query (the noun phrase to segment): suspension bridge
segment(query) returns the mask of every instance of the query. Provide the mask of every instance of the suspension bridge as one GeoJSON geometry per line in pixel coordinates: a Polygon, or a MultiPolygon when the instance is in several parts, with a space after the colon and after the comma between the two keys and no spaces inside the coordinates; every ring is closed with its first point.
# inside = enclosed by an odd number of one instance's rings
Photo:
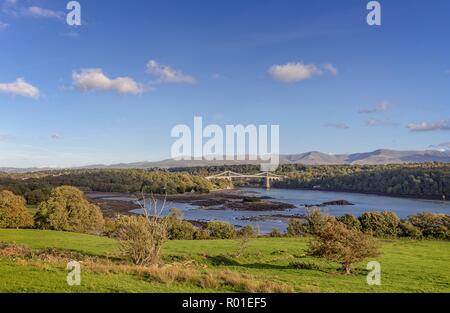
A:
{"type": "Polygon", "coordinates": [[[232,181],[234,179],[263,179],[267,190],[271,188],[271,181],[280,181],[286,178],[286,176],[277,175],[270,172],[261,172],[257,174],[244,174],[238,173],[231,171],[225,171],[225,172],[210,176],[206,177],[206,179],[211,180],[216,179],[220,179],[232,181]]]}

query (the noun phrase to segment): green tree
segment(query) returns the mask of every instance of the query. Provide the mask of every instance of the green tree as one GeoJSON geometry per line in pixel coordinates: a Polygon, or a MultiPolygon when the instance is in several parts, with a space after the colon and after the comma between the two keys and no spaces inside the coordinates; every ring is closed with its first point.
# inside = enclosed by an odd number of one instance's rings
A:
{"type": "Polygon", "coordinates": [[[314,236],[309,244],[308,253],[310,256],[323,257],[328,260],[340,263],[346,274],[351,274],[352,270],[352,265],[369,257],[373,257],[379,254],[377,245],[374,239],[357,230],[348,228],[347,226],[342,223],[335,220],[329,220],[314,236]]]}
{"type": "Polygon", "coordinates": [[[35,216],[35,223],[38,228],[65,231],[85,233],[99,233],[103,230],[104,222],[103,216],[99,207],[89,202],[80,190],[74,187],[66,186],[62,186],[54,189],[47,201],[41,203],[35,216]]]}
{"type": "Polygon", "coordinates": [[[0,228],[25,228],[33,226],[33,218],[27,209],[25,200],[23,197],[14,195],[12,192],[4,190],[0,192],[0,228]]]}

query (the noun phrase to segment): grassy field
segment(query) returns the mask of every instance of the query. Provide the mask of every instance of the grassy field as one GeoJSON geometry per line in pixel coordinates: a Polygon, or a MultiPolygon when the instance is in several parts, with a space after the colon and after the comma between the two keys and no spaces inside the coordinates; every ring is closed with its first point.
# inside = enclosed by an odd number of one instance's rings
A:
{"type": "MultiPolygon", "coordinates": [[[[236,257],[239,243],[233,240],[189,241],[171,241],[166,243],[163,249],[163,258],[166,263],[193,261],[197,267],[213,271],[228,270],[244,274],[248,274],[257,279],[266,279],[274,282],[293,286],[295,292],[450,292],[450,242],[428,241],[382,240],[382,255],[375,259],[382,264],[382,286],[367,286],[365,264],[358,264],[356,273],[348,277],[337,272],[339,265],[305,256],[306,240],[302,238],[262,238],[251,241],[241,257],[236,257]],[[294,264],[301,264],[303,269],[295,268],[294,264]]],[[[233,287],[222,289],[203,287],[193,283],[165,283],[152,280],[147,277],[130,273],[93,271],[82,267],[82,281],[81,286],[70,287],[65,281],[67,273],[64,267],[45,263],[27,262],[12,258],[0,257],[0,291],[5,292],[216,292],[220,291],[231,292],[240,290],[233,287]]],[[[69,233],[29,230],[0,230],[0,242],[21,244],[35,249],[52,248],[68,250],[102,258],[113,258],[117,256],[117,243],[109,238],[69,233]]]]}

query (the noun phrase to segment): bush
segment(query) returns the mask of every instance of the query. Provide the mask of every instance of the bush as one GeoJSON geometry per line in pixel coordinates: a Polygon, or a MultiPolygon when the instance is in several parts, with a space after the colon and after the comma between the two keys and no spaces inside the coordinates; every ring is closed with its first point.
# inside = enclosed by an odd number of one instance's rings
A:
{"type": "Polygon", "coordinates": [[[297,218],[291,218],[288,223],[288,227],[287,232],[288,236],[295,237],[303,236],[305,234],[305,230],[303,221],[297,218]]]}
{"type": "Polygon", "coordinates": [[[367,212],[363,213],[359,219],[362,227],[363,232],[371,234],[375,236],[382,237],[396,237],[398,233],[398,226],[400,222],[399,217],[395,213],[387,211],[382,212],[367,212]]]}
{"type": "Polygon", "coordinates": [[[197,240],[206,240],[210,239],[210,235],[208,230],[204,229],[197,229],[194,234],[194,239],[197,240]]]}
{"type": "Polygon", "coordinates": [[[351,214],[345,214],[345,215],[337,217],[336,220],[344,224],[348,227],[352,229],[359,230],[361,230],[361,224],[358,218],[351,214]]]}
{"type": "Polygon", "coordinates": [[[84,233],[93,233],[97,234],[103,231],[104,223],[104,219],[99,207],[89,202],[80,190],[74,187],[67,186],[63,186],[54,189],[51,194],[48,200],[40,204],[37,212],[35,216],[35,223],[38,228],[42,229],[46,229],[84,233]]]}
{"type": "Polygon", "coordinates": [[[167,226],[168,239],[173,240],[190,240],[194,239],[194,235],[196,231],[195,227],[189,222],[187,221],[173,220],[175,221],[170,221],[167,226]]]}
{"type": "Polygon", "coordinates": [[[181,220],[182,218],[182,212],[176,208],[172,208],[169,214],[166,218],[167,226],[167,231],[168,239],[173,240],[190,240],[194,239],[194,234],[196,230],[194,226],[190,222],[181,220]]]}
{"type": "Polygon", "coordinates": [[[407,237],[415,239],[420,239],[422,236],[422,232],[421,230],[410,223],[408,222],[403,222],[403,221],[399,223],[398,228],[398,236],[401,237],[407,237]]]}
{"type": "Polygon", "coordinates": [[[33,217],[29,212],[26,207],[25,199],[23,197],[14,195],[12,192],[4,190],[0,192],[0,228],[25,228],[33,226],[33,217]]]}
{"type": "Polygon", "coordinates": [[[257,233],[251,225],[247,225],[243,227],[237,232],[237,234],[240,238],[241,237],[249,238],[254,237],[258,234],[257,233]]]}
{"type": "Polygon", "coordinates": [[[283,235],[280,231],[280,230],[276,228],[272,228],[272,229],[269,235],[271,237],[282,237],[283,235]]]}
{"type": "Polygon", "coordinates": [[[224,222],[217,221],[207,222],[207,228],[211,237],[218,239],[231,239],[235,237],[236,236],[236,232],[234,226],[228,223],[224,222]]]}
{"type": "Polygon", "coordinates": [[[163,220],[146,216],[120,216],[117,220],[116,236],[119,242],[120,249],[125,257],[137,265],[156,264],[159,260],[160,252],[162,245],[167,238],[166,226],[163,220]]]}
{"type": "Polygon", "coordinates": [[[314,239],[309,243],[308,254],[312,256],[323,257],[328,260],[337,262],[341,264],[346,274],[350,274],[352,271],[352,264],[363,260],[369,257],[373,257],[378,255],[378,248],[373,238],[372,238],[357,230],[348,228],[347,226],[342,223],[335,220],[330,220],[323,226],[321,230],[314,235],[314,239]]]}
{"type": "Polygon", "coordinates": [[[108,237],[112,237],[112,238],[116,235],[117,231],[117,219],[115,218],[104,218],[104,224],[103,235],[104,235],[108,237]]]}
{"type": "Polygon", "coordinates": [[[425,213],[421,213],[409,217],[408,220],[411,224],[421,230],[424,237],[429,238],[445,240],[450,240],[450,215],[441,214],[425,213]]]}

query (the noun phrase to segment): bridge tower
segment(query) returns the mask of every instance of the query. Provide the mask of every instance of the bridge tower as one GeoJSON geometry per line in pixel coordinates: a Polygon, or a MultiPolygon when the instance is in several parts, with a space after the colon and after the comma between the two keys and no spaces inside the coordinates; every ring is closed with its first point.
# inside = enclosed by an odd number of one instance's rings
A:
{"type": "Polygon", "coordinates": [[[270,190],[271,188],[270,181],[269,172],[266,172],[265,179],[266,190],[270,190]]]}

